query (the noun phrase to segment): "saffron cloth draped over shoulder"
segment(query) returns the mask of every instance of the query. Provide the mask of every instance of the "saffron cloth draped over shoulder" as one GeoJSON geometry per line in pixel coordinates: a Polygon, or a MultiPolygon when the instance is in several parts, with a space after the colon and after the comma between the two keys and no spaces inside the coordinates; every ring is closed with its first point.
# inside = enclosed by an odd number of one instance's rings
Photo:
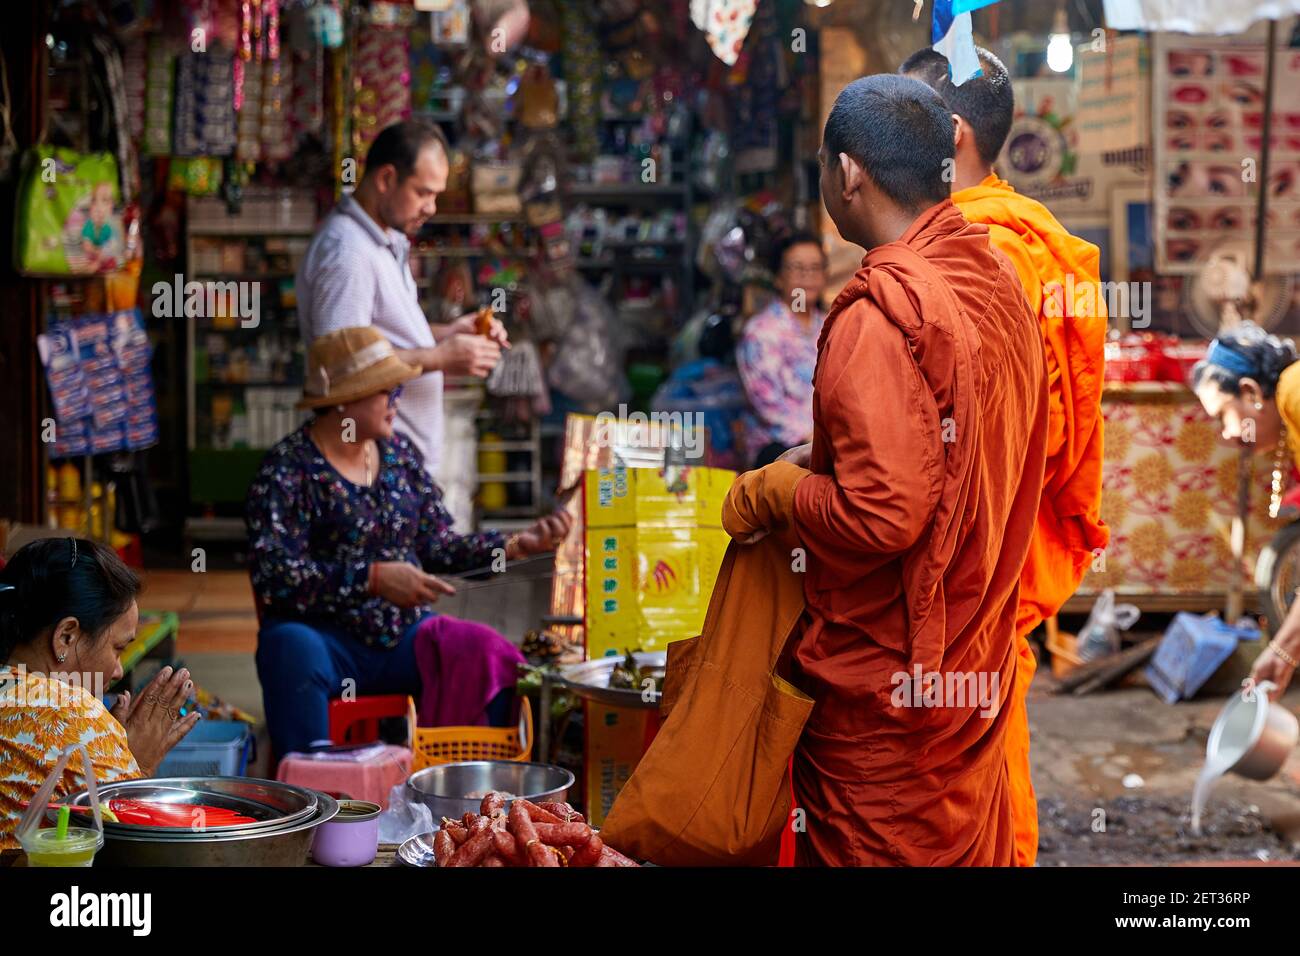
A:
{"type": "Polygon", "coordinates": [[[947,199],[922,213],[899,240],[873,248],[833,305],[821,333],[815,379],[811,474],[798,483],[793,498],[794,528],[807,553],[806,612],[792,663],[793,681],[816,701],[794,757],[794,796],[806,813],[807,832],[797,836],[799,862],[854,865],[1011,865],[1015,856],[1006,755],[1006,710],[1017,680],[1016,624],[1020,578],[1038,511],[1047,448],[1047,391],[1041,336],[1010,262],[990,246],[987,227],[969,224],[947,199]]]}
{"type": "MultiPolygon", "coordinates": [[[[1078,587],[1094,555],[1108,544],[1109,531],[1100,518],[1103,447],[1102,398],[1107,311],[1101,291],[1098,247],[1070,234],[1043,204],[1017,193],[1009,184],[990,174],[980,184],[953,193],[953,201],[970,222],[988,225],[990,241],[1012,261],[1032,310],[1037,317],[1045,351],[1049,393],[1048,444],[1044,487],[1029,554],[1022,572],[1017,626],[1020,679],[1018,686],[1027,689],[1036,665],[1027,636],[1041,621],[1056,614],[1078,587]]],[[[1014,700],[1009,745],[1019,863],[1032,866],[1037,852],[1037,809],[1029,769],[1029,733],[1024,698],[1014,700]]]]}

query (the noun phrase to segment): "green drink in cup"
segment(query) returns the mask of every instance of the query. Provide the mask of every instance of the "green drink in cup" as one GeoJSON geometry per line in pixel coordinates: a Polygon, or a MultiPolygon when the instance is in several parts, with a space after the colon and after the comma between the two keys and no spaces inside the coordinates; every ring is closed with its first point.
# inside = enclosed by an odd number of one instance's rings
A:
{"type": "Polygon", "coordinates": [[[103,833],[96,828],[69,827],[69,807],[62,807],[59,811],[57,826],[53,828],[32,830],[19,835],[20,842],[27,856],[28,865],[32,867],[90,867],[98,850],[103,846],[103,833]]]}

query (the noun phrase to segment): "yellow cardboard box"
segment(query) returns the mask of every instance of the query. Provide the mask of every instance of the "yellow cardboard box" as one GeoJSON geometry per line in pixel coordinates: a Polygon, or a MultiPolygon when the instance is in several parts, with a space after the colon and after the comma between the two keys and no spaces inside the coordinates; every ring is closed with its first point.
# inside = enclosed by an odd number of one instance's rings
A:
{"type": "Polygon", "coordinates": [[[611,707],[588,701],[585,708],[586,743],[584,764],[586,776],[584,792],[586,813],[592,826],[600,826],[617,796],[635,769],[658,728],[658,715],[654,710],[611,707]]]}
{"type": "Polygon", "coordinates": [[[587,527],[625,527],[645,525],[660,527],[721,527],[721,507],[735,474],[725,469],[687,467],[676,470],[666,478],[663,468],[630,468],[618,465],[610,468],[593,469],[586,473],[585,499],[587,527]]]}
{"type": "Polygon", "coordinates": [[[630,649],[663,650],[670,641],[692,637],[700,633],[714,582],[729,539],[720,526],[721,503],[735,473],[724,470],[688,468],[670,485],[657,469],[601,469],[587,473],[586,579],[587,583],[587,657],[619,655],[630,649]]]}

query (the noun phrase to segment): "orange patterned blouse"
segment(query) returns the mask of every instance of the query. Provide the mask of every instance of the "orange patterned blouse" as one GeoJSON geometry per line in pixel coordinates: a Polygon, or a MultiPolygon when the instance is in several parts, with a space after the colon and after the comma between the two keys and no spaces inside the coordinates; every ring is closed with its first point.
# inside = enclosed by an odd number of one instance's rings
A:
{"type": "MultiPolygon", "coordinates": [[[[47,675],[28,672],[23,666],[0,665],[0,851],[19,847],[15,832],[25,810],[24,804],[32,798],[65,748],[84,743],[95,767],[98,783],[143,776],[129,749],[125,730],[91,691],[77,684],[76,675],[47,675]]],[[[74,755],[57,783],[51,799],[61,799],[85,789],[81,755],[74,755]]]]}

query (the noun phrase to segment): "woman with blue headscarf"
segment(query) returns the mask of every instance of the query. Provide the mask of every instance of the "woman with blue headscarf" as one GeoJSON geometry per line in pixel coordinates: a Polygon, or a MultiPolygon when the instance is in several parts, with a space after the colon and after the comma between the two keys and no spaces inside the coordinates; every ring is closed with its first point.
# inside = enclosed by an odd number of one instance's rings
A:
{"type": "MultiPolygon", "coordinates": [[[[1272,454],[1273,466],[1270,515],[1277,516],[1287,475],[1300,459],[1300,364],[1294,343],[1269,334],[1253,323],[1245,322],[1219,335],[1211,344],[1205,359],[1194,366],[1190,381],[1205,411],[1219,420],[1224,439],[1249,448],[1256,454],[1272,454]]],[[[1267,680],[1277,685],[1276,697],[1286,689],[1300,660],[1300,601],[1294,601],[1270,643],[1253,665],[1252,676],[1256,682],[1267,680]]]]}

